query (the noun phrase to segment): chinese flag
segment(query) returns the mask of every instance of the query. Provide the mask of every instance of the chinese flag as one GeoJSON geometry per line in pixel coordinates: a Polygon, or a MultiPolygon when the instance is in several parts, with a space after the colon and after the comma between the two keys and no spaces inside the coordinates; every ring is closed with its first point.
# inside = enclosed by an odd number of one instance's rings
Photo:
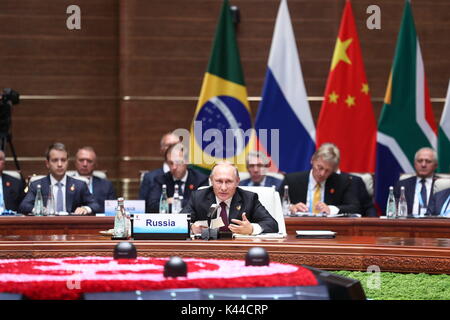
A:
{"type": "Polygon", "coordinates": [[[344,10],[337,39],[323,101],[316,129],[316,142],[318,146],[326,142],[334,143],[340,149],[341,155],[340,170],[348,172],[374,172],[375,168],[376,136],[376,123],[368,85],[364,68],[360,46],[351,5],[347,0],[344,10]]]}

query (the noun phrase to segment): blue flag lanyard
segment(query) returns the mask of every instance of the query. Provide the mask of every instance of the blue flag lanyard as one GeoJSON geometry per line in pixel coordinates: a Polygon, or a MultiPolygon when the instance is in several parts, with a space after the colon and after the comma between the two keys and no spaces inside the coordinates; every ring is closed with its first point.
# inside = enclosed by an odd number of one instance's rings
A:
{"type": "Polygon", "coordinates": [[[442,207],[440,215],[442,216],[446,216],[450,215],[450,209],[448,208],[450,200],[450,195],[449,195],[446,200],[443,206],[442,207]]]}
{"type": "Polygon", "coordinates": [[[415,191],[417,199],[418,199],[420,208],[423,208],[424,206],[424,199],[422,199],[421,191],[421,187],[422,187],[420,182],[416,184],[416,189],[415,191]]]}

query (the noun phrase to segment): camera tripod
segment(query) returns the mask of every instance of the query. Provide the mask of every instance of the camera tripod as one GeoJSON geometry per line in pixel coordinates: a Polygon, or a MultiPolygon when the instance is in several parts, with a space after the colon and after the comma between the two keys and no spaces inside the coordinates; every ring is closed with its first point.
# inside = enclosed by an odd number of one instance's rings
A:
{"type": "Polygon", "coordinates": [[[0,151],[1,149],[4,153],[5,151],[5,147],[7,142],[12,153],[14,161],[17,171],[18,171],[23,182],[25,182],[25,180],[22,174],[15,150],[12,141],[12,137],[11,133],[0,133],[0,151]]]}

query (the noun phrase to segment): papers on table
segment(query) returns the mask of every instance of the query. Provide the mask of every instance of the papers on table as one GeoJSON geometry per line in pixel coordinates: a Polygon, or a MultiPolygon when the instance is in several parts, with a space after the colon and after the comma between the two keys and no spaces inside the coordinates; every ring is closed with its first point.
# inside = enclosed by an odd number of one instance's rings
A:
{"type": "Polygon", "coordinates": [[[327,230],[297,230],[296,233],[296,237],[299,238],[303,238],[322,239],[320,238],[326,239],[335,238],[336,234],[336,232],[327,230]]]}

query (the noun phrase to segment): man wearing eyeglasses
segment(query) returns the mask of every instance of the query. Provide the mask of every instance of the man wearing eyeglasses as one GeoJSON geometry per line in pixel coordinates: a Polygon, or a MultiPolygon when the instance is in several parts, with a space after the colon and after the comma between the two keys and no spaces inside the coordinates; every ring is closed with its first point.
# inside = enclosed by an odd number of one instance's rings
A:
{"type": "Polygon", "coordinates": [[[408,215],[415,214],[423,214],[427,211],[428,203],[430,203],[432,197],[435,178],[434,174],[438,165],[437,152],[431,148],[425,147],[418,150],[415,155],[414,162],[414,166],[416,173],[416,175],[412,177],[398,181],[394,189],[395,198],[400,198],[400,189],[403,185],[405,188],[405,194],[407,203],[408,215]]]}
{"type": "Polygon", "coordinates": [[[270,187],[275,186],[276,190],[281,186],[282,180],[267,175],[267,171],[270,165],[270,160],[263,152],[257,151],[250,151],[246,159],[246,164],[247,170],[250,174],[250,178],[242,180],[239,185],[242,186],[263,186],[270,187]]]}
{"type": "Polygon", "coordinates": [[[186,204],[192,192],[193,191],[202,186],[208,185],[208,177],[204,174],[194,169],[188,167],[188,159],[187,161],[188,152],[185,152],[182,143],[177,143],[170,146],[165,153],[165,161],[169,167],[169,172],[161,174],[155,177],[153,184],[150,190],[149,196],[146,202],[146,212],[153,213],[159,212],[159,205],[162,192],[162,186],[166,185],[167,189],[168,203],[172,204],[176,184],[179,189],[179,194],[183,196],[181,207],[183,208],[186,204]]]}

